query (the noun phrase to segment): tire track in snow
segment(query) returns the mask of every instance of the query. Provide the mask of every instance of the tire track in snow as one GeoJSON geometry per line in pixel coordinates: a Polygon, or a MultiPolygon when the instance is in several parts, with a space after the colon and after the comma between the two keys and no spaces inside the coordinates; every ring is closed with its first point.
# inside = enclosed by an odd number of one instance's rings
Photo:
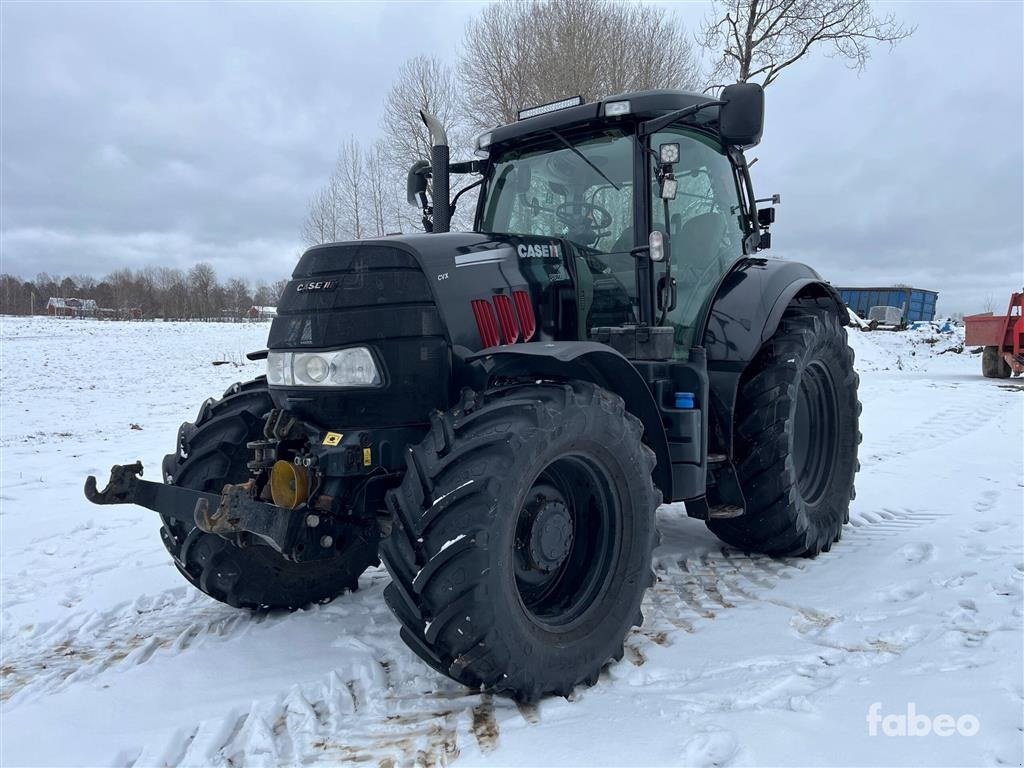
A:
{"type": "Polygon", "coordinates": [[[285,613],[254,613],[233,609],[215,602],[190,587],[182,587],[151,596],[142,596],[133,603],[105,611],[72,614],[63,620],[12,631],[4,640],[4,658],[0,674],[3,684],[0,700],[13,706],[41,695],[57,692],[70,685],[145,663],[156,655],[174,656],[208,640],[227,641],[265,622],[285,619],[285,613]]]}
{"type": "Polygon", "coordinates": [[[644,599],[645,623],[635,630],[627,642],[627,657],[634,662],[645,657],[643,650],[647,643],[670,645],[679,631],[690,633],[698,631],[702,623],[716,619],[720,614],[743,604],[765,600],[763,594],[775,588],[779,582],[792,577],[808,567],[809,561],[795,558],[775,559],[760,555],[748,555],[726,547],[697,554],[663,553],[656,556],[655,563],[656,583],[644,599]]]}
{"type": "Polygon", "coordinates": [[[855,536],[851,537],[851,543],[855,546],[865,546],[877,540],[904,533],[935,522],[948,517],[951,513],[932,510],[884,507],[876,510],[862,509],[852,510],[849,526],[844,530],[855,532],[855,536]]]}
{"type": "MultiPolygon", "coordinates": [[[[484,753],[492,750],[498,739],[498,725],[488,696],[464,691],[425,691],[395,696],[395,686],[405,688],[409,680],[390,681],[386,665],[370,659],[353,673],[363,678],[357,682],[335,669],[320,681],[293,686],[285,695],[254,700],[247,711],[226,719],[205,721],[185,732],[180,732],[162,743],[148,744],[130,764],[141,766],[157,765],[210,766],[348,764],[444,766],[454,761],[460,753],[460,741],[473,738],[484,753]]],[[[423,670],[414,670],[409,677],[421,675],[423,670]]]]}
{"type": "MultiPolygon", "coordinates": [[[[500,737],[500,723],[537,724],[540,720],[537,708],[519,708],[505,699],[490,701],[428,670],[397,642],[397,627],[379,596],[386,576],[370,572],[370,588],[342,598],[370,611],[371,622],[360,621],[358,642],[364,651],[361,662],[350,668],[337,668],[322,679],[258,698],[246,709],[178,731],[159,743],[145,745],[133,760],[138,765],[241,765],[264,762],[289,763],[354,763],[448,765],[469,742],[486,752],[494,748],[500,737]]],[[[228,641],[271,619],[286,622],[288,615],[253,614],[217,604],[185,586],[106,612],[78,614],[62,622],[16,633],[14,651],[4,661],[4,695],[12,697],[9,705],[162,656],[181,653],[204,641],[228,641]]],[[[669,545],[660,548],[655,563],[658,580],[645,601],[646,622],[626,641],[626,660],[639,667],[651,645],[670,645],[736,607],[765,601],[791,609],[799,626],[816,626],[816,619],[804,609],[784,603],[770,594],[781,584],[811,568],[824,566],[872,538],[894,536],[943,516],[915,510],[883,510],[860,513],[845,530],[846,536],[822,561],[749,555],[721,546],[701,551],[669,545]]],[[[357,635],[348,630],[346,618],[329,614],[344,635],[357,635]]],[[[671,528],[675,512],[662,513],[661,526],[671,528]]]]}
{"type": "MultiPolygon", "coordinates": [[[[748,603],[769,602],[797,612],[803,609],[773,600],[768,594],[784,581],[802,576],[805,570],[828,566],[845,555],[945,518],[949,513],[907,508],[883,508],[879,510],[864,510],[852,513],[850,523],[844,527],[842,537],[829,552],[814,560],[799,558],[775,558],[757,554],[747,554],[724,545],[698,553],[666,552],[664,545],[655,555],[656,582],[645,598],[643,626],[634,630],[627,642],[626,657],[635,664],[645,659],[644,648],[650,643],[670,645],[676,631],[695,633],[703,622],[714,620],[722,613],[748,603]]],[[[665,513],[658,525],[671,528],[673,512],[665,513]]]]}
{"type": "MultiPolygon", "coordinates": [[[[165,744],[148,745],[135,764],[239,766],[253,764],[356,764],[445,766],[455,761],[468,743],[486,754],[498,745],[502,724],[537,725],[541,720],[538,707],[518,707],[508,700],[471,692],[429,670],[395,641],[397,627],[377,594],[387,577],[376,573],[374,589],[360,591],[358,598],[374,619],[363,623],[358,644],[366,650],[359,664],[334,670],[324,678],[253,702],[248,710],[225,719],[202,723],[165,744]]],[[[882,511],[844,529],[847,534],[825,559],[814,561],[799,558],[775,559],[718,546],[699,553],[660,548],[655,564],[658,580],[645,600],[646,622],[626,640],[625,663],[642,668],[651,645],[671,645],[734,608],[761,602],[791,610],[794,631],[822,649],[817,662],[800,661],[787,684],[750,693],[748,706],[759,706],[790,695],[801,696],[834,683],[843,655],[854,651],[874,657],[889,656],[898,649],[880,642],[845,648],[818,636],[837,619],[823,612],[788,603],[772,591],[790,579],[806,577],[809,569],[828,566],[832,561],[854,551],[867,530],[886,537],[900,535],[906,525],[923,525],[936,517],[911,510],[882,511]]],[[[662,523],[671,527],[671,512],[662,523]]],[[[597,685],[608,685],[608,674],[597,685]]]]}
{"type": "MultiPolygon", "coordinates": [[[[859,617],[803,605],[786,598],[785,581],[813,577],[813,570],[841,567],[843,558],[856,558],[881,540],[901,537],[909,530],[938,521],[946,515],[912,509],[887,509],[865,512],[844,528],[843,537],[820,559],[778,558],[745,554],[724,546],[712,546],[701,552],[658,552],[656,571],[659,579],[645,601],[646,623],[629,638],[625,657],[635,669],[614,669],[610,676],[664,695],[698,718],[711,712],[761,708],[804,711],[814,708],[808,698],[833,686],[853,668],[889,664],[926,637],[928,630],[918,627],[862,634],[859,617]],[[745,608],[765,604],[787,611],[792,635],[806,643],[806,653],[777,658],[752,656],[707,668],[676,670],[656,665],[644,666],[653,646],[690,642],[686,633],[697,632],[734,608],[745,608]],[[722,686],[722,679],[732,680],[734,684],[722,686]],[[680,619],[689,625],[680,628],[680,619]]],[[[927,559],[930,553],[910,548],[900,554],[909,559],[927,559]]]]}
{"type": "Polygon", "coordinates": [[[185,728],[147,744],[128,761],[128,765],[239,766],[258,764],[345,764],[445,766],[454,761],[466,744],[473,744],[484,754],[494,749],[500,737],[498,713],[528,721],[530,707],[518,712],[512,702],[473,692],[429,669],[398,641],[398,626],[380,596],[387,577],[381,570],[367,575],[371,582],[358,593],[339,598],[339,606],[359,604],[358,627],[347,625],[352,617],[325,609],[325,618],[338,621],[339,666],[319,678],[256,698],[247,708],[185,728]]]}
{"type": "Polygon", "coordinates": [[[964,391],[963,402],[956,402],[931,415],[923,421],[912,427],[900,431],[885,439],[885,447],[861,457],[862,465],[866,466],[899,459],[907,455],[944,446],[947,442],[967,435],[981,428],[1005,411],[1007,400],[989,396],[980,398],[969,392],[964,391]]]}

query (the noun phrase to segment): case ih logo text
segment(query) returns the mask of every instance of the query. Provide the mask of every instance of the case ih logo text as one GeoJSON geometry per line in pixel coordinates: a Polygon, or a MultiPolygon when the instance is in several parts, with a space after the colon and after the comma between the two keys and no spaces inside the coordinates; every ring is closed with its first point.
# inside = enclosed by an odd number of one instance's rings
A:
{"type": "Polygon", "coordinates": [[[524,259],[530,259],[559,258],[558,246],[555,244],[547,244],[541,245],[533,244],[529,245],[525,244],[520,244],[517,249],[519,258],[524,259]]]}
{"type": "Polygon", "coordinates": [[[307,292],[325,291],[334,290],[337,285],[337,281],[333,280],[327,280],[323,281],[312,281],[300,283],[296,285],[296,292],[300,293],[307,292]]]}

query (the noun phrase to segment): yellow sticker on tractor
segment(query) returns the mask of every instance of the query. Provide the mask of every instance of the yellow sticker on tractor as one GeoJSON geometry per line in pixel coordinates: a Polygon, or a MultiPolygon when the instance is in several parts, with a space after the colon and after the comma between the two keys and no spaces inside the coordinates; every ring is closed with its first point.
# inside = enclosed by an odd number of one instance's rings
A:
{"type": "Polygon", "coordinates": [[[368,447],[363,449],[363,466],[367,467],[371,466],[372,462],[372,455],[371,448],[368,447]]]}
{"type": "Polygon", "coordinates": [[[339,445],[343,437],[343,434],[335,432],[327,432],[323,440],[323,445],[330,446],[335,446],[339,445]]]}

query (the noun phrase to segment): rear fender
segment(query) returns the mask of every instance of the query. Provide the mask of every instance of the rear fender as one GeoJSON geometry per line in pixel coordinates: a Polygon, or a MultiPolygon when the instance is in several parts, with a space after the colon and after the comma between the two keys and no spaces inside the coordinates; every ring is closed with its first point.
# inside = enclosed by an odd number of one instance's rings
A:
{"type": "Polygon", "coordinates": [[[733,420],[739,383],[745,370],[776,331],[787,308],[796,299],[813,299],[835,311],[846,325],[846,309],[838,292],[811,268],[802,263],[753,257],[739,261],[725,277],[719,287],[706,318],[702,337],[707,353],[712,405],[710,416],[714,423],[710,434],[713,444],[709,451],[732,457],[733,420]]]}
{"type": "Polygon", "coordinates": [[[641,420],[644,428],[644,441],[656,453],[657,463],[653,476],[666,501],[673,499],[671,465],[667,438],[657,405],[644,378],[623,355],[608,346],[592,342],[563,341],[559,342],[534,342],[507,346],[486,348],[465,358],[467,362],[477,362],[485,367],[489,378],[500,376],[518,377],[523,376],[581,380],[590,382],[622,397],[627,410],[641,420]]]}

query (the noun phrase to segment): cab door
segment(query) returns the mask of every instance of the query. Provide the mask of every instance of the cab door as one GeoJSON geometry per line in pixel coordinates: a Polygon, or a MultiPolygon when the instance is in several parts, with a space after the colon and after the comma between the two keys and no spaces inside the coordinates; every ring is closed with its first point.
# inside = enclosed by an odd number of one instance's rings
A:
{"type": "MultiPolygon", "coordinates": [[[[663,143],[679,143],[680,158],[674,169],[678,185],[677,198],[668,201],[671,265],[671,275],[677,282],[675,306],[667,312],[666,322],[675,329],[675,357],[686,358],[716,289],[722,278],[743,255],[744,228],[742,203],[735,173],[725,149],[715,138],[697,130],[681,127],[671,127],[650,136],[650,147],[656,154],[663,143]]],[[[651,172],[649,196],[652,229],[666,230],[665,210],[657,180],[651,172]]],[[[659,278],[665,273],[662,265],[655,278],[659,278]]]]}

